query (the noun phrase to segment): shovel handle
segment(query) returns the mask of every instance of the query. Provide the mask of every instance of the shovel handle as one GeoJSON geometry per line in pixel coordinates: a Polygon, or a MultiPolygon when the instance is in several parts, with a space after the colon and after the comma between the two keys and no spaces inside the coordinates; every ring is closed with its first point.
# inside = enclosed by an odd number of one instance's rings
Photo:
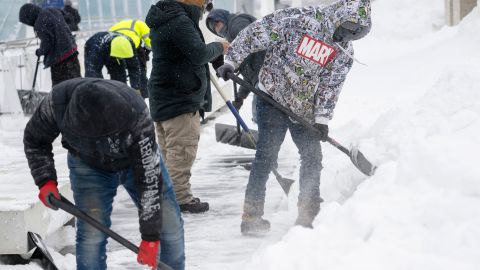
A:
{"type": "MultiPolygon", "coordinates": [[[[266,93],[254,87],[238,77],[233,73],[228,73],[228,77],[234,82],[239,84],[249,89],[250,91],[259,96],[268,103],[277,109],[281,111],[313,132],[318,133],[321,132],[318,130],[308,122],[306,120],[295,114],[286,108],[280,105],[276,102],[266,93]]],[[[346,154],[350,156],[350,151],[332,138],[328,137],[327,141],[334,146],[346,154]]]]}
{"type": "Polygon", "coordinates": [[[37,76],[40,62],[40,56],[37,57],[35,72],[34,73],[34,74],[32,86],[32,92],[35,91],[35,88],[37,76]]]}
{"type": "Polygon", "coordinates": [[[327,137],[327,142],[331,143],[330,144],[338,149],[344,153],[349,156],[351,155],[351,151],[346,148],[338,142],[332,138],[331,137],[327,137]]]}
{"type": "MultiPolygon", "coordinates": [[[[237,76],[232,72],[227,74],[228,78],[240,85],[245,87],[271,105],[281,111],[313,132],[317,134],[321,131],[318,130],[306,120],[292,112],[290,110],[274,101],[271,96],[264,92],[256,88],[243,80],[237,76]]],[[[354,156],[352,151],[346,148],[332,138],[328,137],[327,142],[349,156],[355,166],[363,173],[369,176],[373,175],[375,171],[376,167],[369,161],[365,157],[362,153],[358,151],[354,156]],[[362,163],[359,162],[358,157],[362,157],[362,163]],[[360,166],[361,163],[366,166],[360,166]]]]}
{"type": "Polygon", "coordinates": [[[222,98],[226,103],[227,106],[243,129],[249,134],[250,130],[239,114],[238,110],[236,109],[228,98],[223,90],[219,85],[214,75],[211,74],[210,77],[212,78],[211,80],[217,90],[222,98]]]}
{"type": "Polygon", "coordinates": [[[250,130],[239,114],[239,113],[236,108],[235,108],[231,102],[232,101],[228,101],[230,100],[226,101],[226,104],[236,119],[237,121],[237,123],[239,123],[245,131],[245,132],[250,133],[250,130]]]}
{"type": "MultiPolygon", "coordinates": [[[[52,205],[63,210],[84,221],[118,242],[125,247],[137,254],[138,254],[139,250],[138,246],[129,241],[96,220],[78,208],[62,195],[60,201],[51,194],[49,197],[49,200],[52,205]]],[[[173,270],[171,267],[160,261],[158,261],[157,264],[160,269],[169,270],[173,270]]]]}
{"type": "Polygon", "coordinates": [[[51,195],[50,194],[49,200],[52,205],[65,211],[82,220],[86,222],[97,229],[101,231],[121,244],[127,248],[135,253],[138,253],[139,248],[131,242],[119,235],[102,224],[90,216],[86,213],[79,209],[72,203],[62,195],[60,200],[51,195]]]}
{"type": "MultiPolygon", "coordinates": [[[[234,99],[237,100],[238,100],[238,92],[237,85],[234,81],[233,83],[234,93],[234,99]]],[[[237,133],[240,134],[241,134],[240,125],[240,124],[237,120],[237,133]]]]}
{"type": "MultiPolygon", "coordinates": [[[[244,121],[237,110],[228,99],[216,80],[216,79],[211,73],[211,77],[213,77],[212,81],[215,87],[222,97],[226,103],[228,107],[237,120],[237,124],[240,124],[246,133],[248,138],[255,147],[256,149],[256,142],[253,134],[244,121]]],[[[277,170],[278,169],[274,168],[272,170],[277,180],[281,186],[287,196],[288,196],[290,188],[294,180],[283,178],[277,170]]]]}

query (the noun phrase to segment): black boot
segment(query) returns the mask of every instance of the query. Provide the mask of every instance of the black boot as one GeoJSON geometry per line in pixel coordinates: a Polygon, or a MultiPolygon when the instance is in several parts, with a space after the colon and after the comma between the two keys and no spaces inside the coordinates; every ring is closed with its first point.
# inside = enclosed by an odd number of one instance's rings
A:
{"type": "Polygon", "coordinates": [[[195,196],[190,202],[183,204],[181,204],[179,205],[181,212],[198,213],[203,213],[209,210],[209,204],[206,202],[201,202],[199,198],[195,198],[195,196]]]}
{"type": "Polygon", "coordinates": [[[243,220],[241,224],[241,233],[244,235],[262,235],[268,233],[270,229],[270,223],[269,221],[262,218],[258,218],[256,219],[247,221],[243,220]]]}

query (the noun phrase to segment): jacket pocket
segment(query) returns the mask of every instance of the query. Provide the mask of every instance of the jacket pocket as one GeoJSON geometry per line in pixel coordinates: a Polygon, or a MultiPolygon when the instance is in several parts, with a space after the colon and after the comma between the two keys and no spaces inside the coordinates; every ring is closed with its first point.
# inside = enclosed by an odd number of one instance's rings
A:
{"type": "Polygon", "coordinates": [[[198,91],[199,91],[206,88],[207,86],[207,76],[206,69],[202,66],[195,68],[194,71],[194,72],[199,82],[198,81],[199,87],[195,90],[198,91]]]}
{"type": "Polygon", "coordinates": [[[179,69],[177,74],[175,75],[177,78],[175,82],[175,87],[178,94],[184,96],[188,96],[195,95],[198,91],[202,89],[204,83],[201,76],[202,71],[202,67],[186,67],[179,69]]]}

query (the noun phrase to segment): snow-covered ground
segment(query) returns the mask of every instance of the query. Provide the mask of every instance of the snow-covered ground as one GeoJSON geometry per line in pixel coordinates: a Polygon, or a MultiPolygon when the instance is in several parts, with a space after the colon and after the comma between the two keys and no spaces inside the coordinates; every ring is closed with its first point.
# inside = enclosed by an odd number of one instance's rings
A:
{"type": "Polygon", "coordinates": [[[373,3],[374,26],[370,35],[363,40],[354,43],[358,60],[368,63],[367,67],[356,64],[348,78],[338,105],[330,134],[344,142],[355,142],[367,155],[380,166],[375,175],[367,179],[357,173],[352,166],[340,160],[341,155],[330,153],[325,154],[325,171],[322,177],[322,193],[327,200],[315,222],[315,230],[292,228],[279,242],[260,250],[249,263],[248,269],[400,269],[480,269],[480,168],[477,164],[477,154],[480,149],[480,61],[478,30],[480,26],[479,9],[474,10],[457,28],[442,27],[443,1],[390,1],[380,0],[373,3]],[[347,198],[335,197],[350,183],[359,183],[356,191],[347,198]]]}
{"type": "MultiPolygon", "coordinates": [[[[194,194],[211,203],[211,211],[202,215],[185,215],[187,269],[309,269],[349,270],[353,269],[424,270],[480,270],[480,168],[477,164],[480,145],[480,38],[480,12],[477,8],[457,27],[443,26],[443,1],[423,0],[378,0],[373,2],[373,30],[367,38],[354,43],[357,58],[369,66],[355,65],[347,79],[330,126],[332,137],[347,145],[351,143],[357,145],[367,157],[380,166],[375,175],[368,178],[358,172],[345,155],[329,145],[324,145],[324,168],[321,187],[322,197],[326,200],[312,230],[292,226],[296,216],[296,199],[298,186],[294,185],[290,197],[286,198],[272,175],[268,184],[266,216],[272,223],[272,232],[264,238],[242,237],[239,231],[240,217],[248,171],[225,161],[231,156],[253,156],[253,151],[215,143],[214,122],[234,124],[233,117],[225,111],[203,126],[198,157],[194,167],[192,182],[194,194]]],[[[15,181],[29,177],[22,151],[22,130],[26,118],[3,115],[0,119],[1,183],[10,182],[9,188],[15,189],[15,181]]],[[[139,241],[136,213],[126,194],[122,191],[116,199],[112,228],[134,242],[139,241]]],[[[65,227],[46,238],[61,269],[75,269],[75,259],[71,252],[75,234],[71,227],[65,227]]],[[[298,153],[293,143],[288,136],[280,153],[279,171],[287,177],[298,179],[298,153]]],[[[134,254],[115,243],[110,243],[108,255],[109,269],[138,269],[134,254]]],[[[8,194],[26,202],[37,200],[33,184],[31,194],[16,194],[10,190],[2,189],[2,197],[8,194]]],[[[56,144],[57,165],[62,177],[66,177],[65,152],[56,144]]],[[[0,269],[41,269],[33,263],[25,266],[0,265],[0,269]]],[[[251,117],[248,102],[240,113],[247,119],[251,117]]]]}

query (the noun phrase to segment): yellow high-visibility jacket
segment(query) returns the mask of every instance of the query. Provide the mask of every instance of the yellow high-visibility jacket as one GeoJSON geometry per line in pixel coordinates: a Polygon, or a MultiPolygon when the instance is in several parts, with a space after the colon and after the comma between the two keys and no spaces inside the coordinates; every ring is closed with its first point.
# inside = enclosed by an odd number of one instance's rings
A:
{"type": "Polygon", "coordinates": [[[134,42],[136,49],[140,46],[141,41],[143,39],[144,45],[147,49],[151,50],[151,42],[149,37],[150,33],[150,29],[144,21],[138,20],[127,19],[119,22],[111,27],[108,31],[111,32],[117,32],[127,36],[134,42]]]}

